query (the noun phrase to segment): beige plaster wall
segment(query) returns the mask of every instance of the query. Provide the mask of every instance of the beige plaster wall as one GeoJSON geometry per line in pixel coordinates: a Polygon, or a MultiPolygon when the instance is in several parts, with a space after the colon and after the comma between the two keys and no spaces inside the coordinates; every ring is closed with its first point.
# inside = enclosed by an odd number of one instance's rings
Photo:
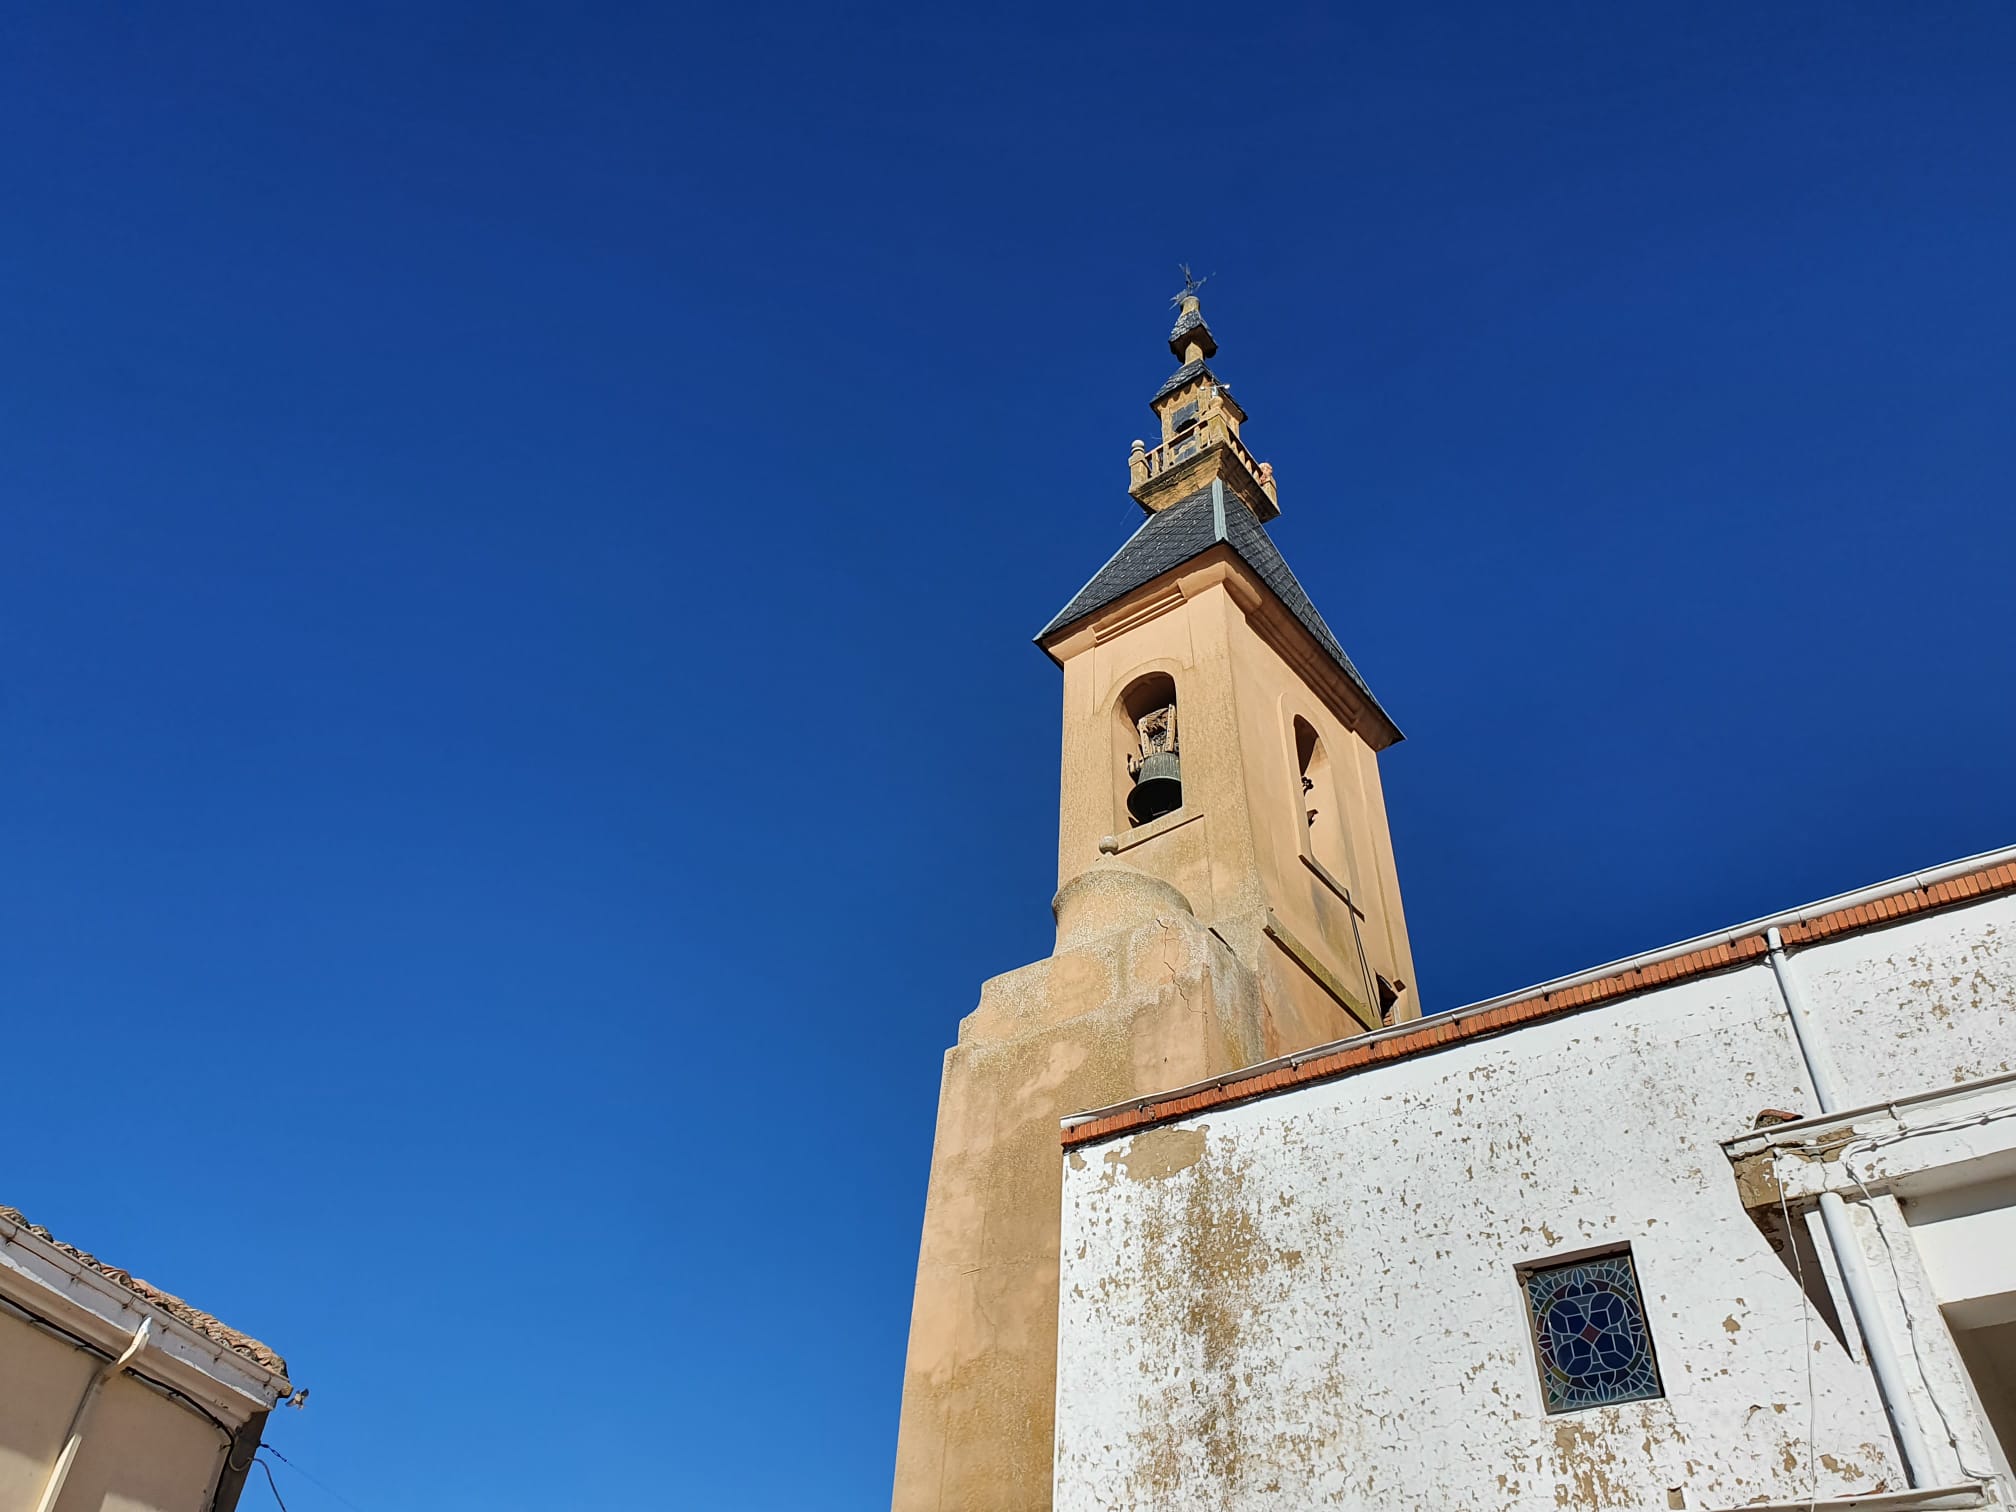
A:
{"type": "Polygon", "coordinates": [[[893,1505],[900,1512],[1032,1512],[1050,1505],[1060,1199],[1059,1119],[1070,1111],[1111,1101],[1139,1088],[1178,1085],[1249,1063],[1260,1056],[1256,985],[1228,948],[1200,924],[1174,890],[1110,859],[1059,892],[1060,940],[1056,956],[988,982],[946,1060],[910,1335],[893,1505]]]}
{"type": "MultiPolygon", "coordinates": [[[[1412,983],[1412,972],[1377,767],[1376,753],[1256,630],[1228,591],[1219,592],[1228,616],[1231,677],[1240,719],[1241,797],[1255,852],[1254,905],[1267,909],[1347,987],[1376,1010],[1377,999],[1366,978],[1377,974],[1412,983]],[[1338,891],[1303,859],[1314,859],[1292,730],[1297,717],[1312,725],[1330,759],[1329,792],[1312,792],[1306,800],[1321,808],[1336,807],[1349,860],[1346,876],[1334,876],[1364,917],[1356,922],[1338,891]]],[[[1339,1021],[1333,1031],[1301,1044],[1339,1037],[1367,1026],[1339,1021]]],[[[1419,1014],[1411,997],[1400,1004],[1400,1018],[1419,1014]]],[[[1283,978],[1302,974],[1276,961],[1283,978]]],[[[1285,1042],[1275,1054],[1302,1047],[1285,1042]]]]}
{"type": "Polygon", "coordinates": [[[1363,803],[1359,819],[1369,840],[1376,874],[1367,890],[1378,902],[1375,910],[1369,898],[1365,906],[1371,918],[1366,928],[1367,939],[1379,939],[1381,953],[1374,956],[1375,969],[1385,970],[1380,961],[1390,964],[1389,978],[1406,984],[1407,991],[1394,1010],[1395,1022],[1420,1018],[1424,1012],[1415,985],[1415,968],[1401,900],[1396,859],[1376,752],[1362,742],[1354,744],[1363,803]]]}
{"type": "Polygon", "coordinates": [[[1127,861],[1180,887],[1262,980],[1266,1010],[1275,1023],[1267,1053],[1279,1054],[1366,1028],[1268,934],[1268,914],[1365,1007],[1377,1009],[1373,975],[1409,985],[1395,1017],[1416,1018],[1420,1012],[1375,749],[1336,709],[1337,690],[1315,685],[1286,660],[1256,610],[1279,610],[1229,553],[1220,552],[1140,590],[1055,648],[1064,665],[1065,707],[1059,841],[1059,881],[1090,864],[1108,836],[1120,840],[1127,861]],[[1125,782],[1113,708],[1134,680],[1157,671],[1176,681],[1186,814],[1203,817],[1201,827],[1170,828],[1174,815],[1154,823],[1155,838],[1137,844],[1124,807],[1125,782]],[[1291,729],[1297,715],[1315,727],[1327,753],[1353,875],[1336,878],[1363,914],[1356,929],[1339,893],[1301,859],[1311,853],[1291,729]],[[1101,641],[1101,625],[1128,625],[1101,641]]]}
{"type": "MultiPolygon", "coordinates": [[[[128,1377],[107,1382],[89,1418],[84,1445],[57,1505],[57,1512],[200,1512],[207,1507],[223,1461],[223,1435],[192,1412],[128,1377]]],[[[100,1362],[10,1314],[0,1314],[0,1508],[32,1508],[38,1500],[79,1398],[100,1362]]]]}

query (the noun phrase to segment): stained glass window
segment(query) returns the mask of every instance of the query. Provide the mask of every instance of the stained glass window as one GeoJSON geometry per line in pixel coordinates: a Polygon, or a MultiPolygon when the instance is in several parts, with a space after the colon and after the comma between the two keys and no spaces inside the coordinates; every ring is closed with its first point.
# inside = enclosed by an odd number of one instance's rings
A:
{"type": "Polygon", "coordinates": [[[1522,1277],[1531,1314],[1547,1412],[1554,1413],[1654,1397],[1663,1394],[1631,1257],[1627,1251],[1522,1272],[1522,1277]]]}

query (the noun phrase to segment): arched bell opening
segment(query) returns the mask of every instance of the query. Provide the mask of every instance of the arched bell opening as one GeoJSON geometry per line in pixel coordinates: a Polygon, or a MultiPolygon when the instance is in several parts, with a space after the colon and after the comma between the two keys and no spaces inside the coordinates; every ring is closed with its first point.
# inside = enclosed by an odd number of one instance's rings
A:
{"type": "Polygon", "coordinates": [[[1176,692],[1173,678],[1163,673],[1150,673],[1131,683],[1115,705],[1116,776],[1124,809],[1132,826],[1139,826],[1179,809],[1183,802],[1176,692]]]}
{"type": "Polygon", "coordinates": [[[1299,801],[1308,854],[1339,883],[1347,887],[1355,885],[1347,835],[1327,750],[1310,721],[1298,716],[1292,721],[1300,788],[1299,801]]]}

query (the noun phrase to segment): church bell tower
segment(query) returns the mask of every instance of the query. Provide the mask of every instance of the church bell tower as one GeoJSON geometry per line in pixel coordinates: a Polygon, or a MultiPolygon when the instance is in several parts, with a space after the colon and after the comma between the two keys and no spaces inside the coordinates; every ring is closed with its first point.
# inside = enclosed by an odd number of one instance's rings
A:
{"type": "Polygon", "coordinates": [[[1188,271],[1168,345],[1180,364],[1150,399],[1160,437],[1131,446],[1128,490],[1146,515],[1134,534],[1035,638],[1062,672],[1064,693],[1056,947],[1050,957],[988,981],[945,1059],[899,1426],[894,1512],[1036,1512],[1051,1505],[1060,1189],[1059,1119],[1073,1112],[1155,1093],[1420,1015],[1376,757],[1401,737],[1274,544],[1265,525],[1281,513],[1272,465],[1257,460],[1241,434],[1248,416],[1210,366],[1218,350],[1188,271]]]}

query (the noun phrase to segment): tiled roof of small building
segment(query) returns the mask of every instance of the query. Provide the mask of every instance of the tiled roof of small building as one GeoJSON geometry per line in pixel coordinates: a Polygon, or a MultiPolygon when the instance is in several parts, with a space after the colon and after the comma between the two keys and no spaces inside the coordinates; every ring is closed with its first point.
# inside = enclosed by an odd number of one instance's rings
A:
{"type": "Polygon", "coordinates": [[[0,1206],[0,1221],[27,1232],[81,1264],[106,1277],[210,1341],[236,1353],[264,1369],[284,1377],[287,1373],[286,1360],[264,1343],[234,1329],[178,1297],[164,1291],[61,1240],[11,1207],[0,1206]]]}
{"type": "Polygon", "coordinates": [[[1231,548],[1260,578],[1386,722],[1392,722],[1304,590],[1260,521],[1247,506],[1215,484],[1206,486],[1151,516],[1037,636],[1038,642],[1087,617],[1147,583],[1223,542],[1231,548]]]}

